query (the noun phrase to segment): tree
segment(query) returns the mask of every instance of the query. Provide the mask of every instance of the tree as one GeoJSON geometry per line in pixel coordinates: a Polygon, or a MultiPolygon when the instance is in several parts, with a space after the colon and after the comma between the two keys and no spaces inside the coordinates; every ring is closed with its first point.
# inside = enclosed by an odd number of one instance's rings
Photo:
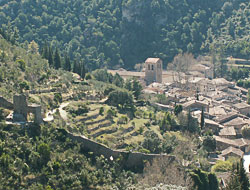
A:
{"type": "Polygon", "coordinates": [[[200,126],[201,124],[201,131],[203,129],[205,124],[204,113],[204,108],[202,107],[201,117],[201,121],[200,126]]]}
{"type": "Polygon", "coordinates": [[[49,58],[49,47],[47,41],[45,41],[45,43],[42,49],[42,53],[41,54],[43,58],[48,60],[49,58]]]}
{"type": "Polygon", "coordinates": [[[245,126],[241,129],[242,135],[244,138],[250,138],[250,126],[248,125],[245,126]]]}
{"type": "Polygon", "coordinates": [[[84,79],[86,74],[86,70],[85,65],[83,62],[81,62],[80,67],[80,75],[82,79],[84,79]]]}
{"type": "Polygon", "coordinates": [[[136,78],[132,78],[128,80],[127,80],[125,84],[125,88],[133,93],[134,96],[136,100],[137,99],[138,99],[141,93],[142,89],[142,87],[138,80],[136,78]]]}
{"type": "Polygon", "coordinates": [[[112,83],[121,88],[123,87],[124,80],[123,79],[117,72],[113,77],[113,82],[112,83]]]}
{"type": "Polygon", "coordinates": [[[115,106],[119,108],[121,105],[121,108],[129,107],[133,106],[133,98],[132,94],[127,91],[123,90],[115,90],[111,92],[110,92],[108,96],[107,103],[110,105],[115,106]]]}
{"type": "Polygon", "coordinates": [[[247,99],[247,103],[250,104],[250,89],[248,89],[247,99]]]}
{"type": "Polygon", "coordinates": [[[47,164],[50,159],[50,149],[49,145],[45,143],[41,143],[38,147],[37,150],[40,156],[40,162],[42,166],[46,164],[47,164]]]}
{"type": "Polygon", "coordinates": [[[179,54],[176,56],[174,58],[173,62],[169,64],[168,68],[171,70],[175,71],[176,75],[177,73],[177,79],[174,75],[174,81],[179,82],[181,82],[182,78],[182,74],[185,73],[185,75],[188,71],[191,65],[195,63],[195,60],[192,54],[185,53],[183,54],[179,54]]]}
{"type": "Polygon", "coordinates": [[[206,136],[203,140],[203,145],[204,149],[208,151],[209,152],[211,152],[215,150],[216,148],[216,140],[211,136],[206,136]]]}
{"type": "Polygon", "coordinates": [[[160,153],[161,151],[161,141],[159,137],[155,132],[150,130],[151,131],[146,131],[144,135],[145,138],[142,144],[143,147],[148,150],[152,153],[160,153]]]}
{"type": "Polygon", "coordinates": [[[26,65],[25,61],[22,59],[20,59],[16,61],[19,65],[19,68],[23,71],[25,71],[26,65]]]}
{"type": "Polygon", "coordinates": [[[32,40],[28,46],[29,53],[30,52],[33,54],[38,54],[39,50],[39,47],[37,43],[33,40],[32,40]]]}
{"type": "Polygon", "coordinates": [[[19,83],[19,87],[22,94],[23,90],[29,90],[30,87],[29,86],[27,82],[25,81],[23,81],[19,83]]]}
{"type": "Polygon", "coordinates": [[[233,165],[233,170],[232,168],[230,179],[226,187],[226,190],[233,190],[231,189],[238,190],[249,190],[250,185],[249,184],[249,180],[243,165],[243,159],[240,160],[240,161],[233,165]]]}
{"type": "Polygon", "coordinates": [[[183,108],[182,105],[176,105],[174,109],[174,113],[177,117],[179,113],[182,112],[183,108]]]}
{"type": "Polygon", "coordinates": [[[53,67],[54,66],[53,53],[51,46],[49,46],[48,49],[48,62],[51,67],[53,67]]]}
{"type": "Polygon", "coordinates": [[[71,63],[70,59],[68,55],[65,55],[64,58],[64,70],[69,71],[71,71],[71,63]]]}
{"type": "Polygon", "coordinates": [[[199,128],[197,119],[193,118],[191,114],[191,113],[190,109],[187,116],[187,126],[186,126],[188,131],[193,133],[200,132],[200,128],[199,128]]]}
{"type": "Polygon", "coordinates": [[[60,54],[58,49],[57,47],[55,52],[54,59],[54,65],[55,69],[57,69],[61,68],[61,59],[60,54]]]}
{"type": "Polygon", "coordinates": [[[193,189],[200,190],[219,190],[219,186],[218,181],[216,175],[212,173],[208,173],[203,171],[200,169],[196,169],[191,172],[190,171],[190,175],[193,181],[193,189]]]}

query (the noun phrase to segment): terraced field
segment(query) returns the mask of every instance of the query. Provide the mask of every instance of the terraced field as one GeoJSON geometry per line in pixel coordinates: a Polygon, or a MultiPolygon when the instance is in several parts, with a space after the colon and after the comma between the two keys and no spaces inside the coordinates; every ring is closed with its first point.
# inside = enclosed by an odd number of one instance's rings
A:
{"type": "MultiPolygon", "coordinates": [[[[103,143],[107,145],[111,148],[123,149],[129,145],[136,143],[142,142],[144,138],[143,133],[148,130],[145,124],[151,121],[148,116],[147,116],[135,117],[131,120],[126,113],[119,113],[116,108],[107,105],[103,103],[92,102],[88,102],[81,101],[83,102],[73,102],[69,106],[73,107],[76,105],[88,104],[87,105],[89,109],[88,113],[82,114],[71,118],[71,122],[75,124],[79,128],[78,133],[82,133],[90,138],[103,143]],[[108,113],[111,109],[115,111],[116,114],[112,117],[109,116],[108,113]],[[100,114],[99,111],[102,106],[104,110],[103,114],[100,114]],[[124,119],[127,121],[122,121],[124,119]]],[[[161,137],[159,130],[159,126],[153,124],[150,128],[156,132],[161,137]]],[[[147,111],[147,107],[141,107],[142,112],[147,111]]]]}

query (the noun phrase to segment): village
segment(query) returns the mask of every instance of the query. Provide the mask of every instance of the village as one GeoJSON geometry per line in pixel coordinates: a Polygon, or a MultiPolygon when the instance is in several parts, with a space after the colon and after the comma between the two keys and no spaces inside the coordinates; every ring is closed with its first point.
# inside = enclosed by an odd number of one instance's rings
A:
{"type": "Polygon", "coordinates": [[[138,78],[144,84],[144,88],[143,92],[147,94],[164,94],[168,100],[168,104],[153,103],[160,109],[166,111],[173,111],[175,105],[182,105],[184,110],[191,111],[193,117],[197,118],[200,123],[202,111],[204,111],[205,120],[204,121],[204,131],[211,131],[216,141],[216,148],[217,152],[209,154],[209,159],[211,163],[215,163],[218,160],[227,160],[230,156],[244,158],[244,165],[245,169],[249,174],[250,159],[249,155],[250,147],[250,139],[243,138],[241,129],[245,126],[250,125],[250,105],[246,104],[248,90],[237,86],[234,82],[230,82],[223,78],[214,78],[214,67],[209,58],[204,58],[198,61],[198,63],[190,64],[185,72],[179,72],[168,70],[166,71],[162,69],[162,61],[158,58],[148,58],[145,62],[144,72],[131,72],[123,69],[117,70],[109,70],[109,72],[113,74],[117,73],[125,78],[134,77],[138,78]]]}

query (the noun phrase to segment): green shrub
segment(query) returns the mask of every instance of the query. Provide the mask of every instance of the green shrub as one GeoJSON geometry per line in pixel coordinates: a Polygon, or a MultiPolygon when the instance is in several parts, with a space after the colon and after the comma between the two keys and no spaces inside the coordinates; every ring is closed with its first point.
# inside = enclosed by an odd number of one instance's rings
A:
{"type": "Polygon", "coordinates": [[[62,97],[61,93],[54,93],[54,100],[58,105],[58,103],[62,103],[62,97]]]}
{"type": "Polygon", "coordinates": [[[20,59],[16,61],[18,64],[19,68],[23,71],[25,71],[26,67],[26,64],[24,60],[22,59],[20,59]]]}

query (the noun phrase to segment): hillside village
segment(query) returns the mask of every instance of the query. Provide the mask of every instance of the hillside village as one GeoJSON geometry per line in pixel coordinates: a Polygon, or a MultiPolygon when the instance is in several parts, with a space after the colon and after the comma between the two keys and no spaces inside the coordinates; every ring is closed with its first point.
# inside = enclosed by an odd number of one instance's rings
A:
{"type": "MultiPolygon", "coordinates": [[[[150,84],[143,89],[144,93],[149,94],[164,94],[168,100],[168,104],[154,103],[154,106],[165,111],[173,111],[175,106],[176,105],[181,104],[186,112],[191,111],[192,115],[200,122],[202,110],[204,110],[205,121],[203,130],[212,132],[216,142],[216,147],[217,153],[210,153],[209,158],[210,162],[214,163],[218,160],[226,160],[232,156],[241,158],[249,153],[250,149],[250,139],[243,138],[241,130],[244,126],[250,125],[250,105],[247,104],[247,90],[237,86],[235,82],[230,82],[223,78],[214,78],[213,73],[213,66],[208,58],[204,58],[197,63],[190,65],[187,73],[176,73],[176,71],[167,71],[161,70],[162,74],[160,78],[148,76],[148,65],[153,65],[157,68],[158,59],[153,59],[151,58],[146,60],[145,64],[146,72],[130,72],[125,70],[109,71],[112,73],[117,73],[126,78],[133,76],[150,84]]],[[[249,172],[250,160],[245,160],[245,168],[247,172],[249,172]]],[[[159,76],[159,71],[155,70],[155,76],[159,76]]]]}

